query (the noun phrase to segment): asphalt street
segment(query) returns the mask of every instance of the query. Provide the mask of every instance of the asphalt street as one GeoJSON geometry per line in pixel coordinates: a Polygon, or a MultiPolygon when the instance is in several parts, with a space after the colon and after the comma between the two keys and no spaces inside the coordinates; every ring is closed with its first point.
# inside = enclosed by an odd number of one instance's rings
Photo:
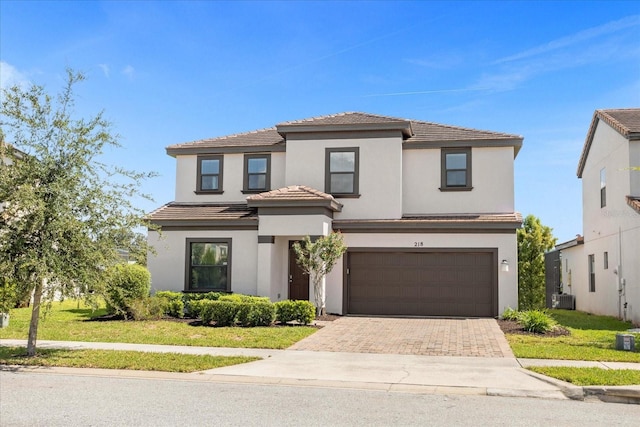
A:
{"type": "Polygon", "coordinates": [[[2,371],[0,375],[0,426],[8,426],[164,426],[187,425],[255,426],[349,426],[356,425],[379,426],[450,426],[454,425],[533,426],[539,425],[586,426],[619,425],[637,426],[640,418],[640,406],[608,403],[474,395],[441,395],[382,391],[244,384],[230,384],[194,380],[140,379],[77,375],[2,371]]]}

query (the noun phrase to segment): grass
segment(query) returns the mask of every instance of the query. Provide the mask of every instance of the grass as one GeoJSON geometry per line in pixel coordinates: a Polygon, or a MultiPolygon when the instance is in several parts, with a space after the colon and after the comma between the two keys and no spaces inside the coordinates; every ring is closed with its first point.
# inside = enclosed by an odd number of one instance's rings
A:
{"type": "Polygon", "coordinates": [[[87,368],[120,369],[154,371],[177,372],[189,373],[254,361],[260,359],[255,357],[196,355],[169,353],[150,353],[131,351],[88,350],[44,349],[38,349],[35,357],[26,357],[26,347],[0,347],[0,365],[47,366],[87,368]]]}
{"type": "Polygon", "coordinates": [[[635,352],[615,350],[616,333],[625,332],[633,326],[630,322],[624,322],[608,316],[599,316],[577,311],[561,310],[550,310],[550,314],[559,324],[570,331],[570,335],[566,336],[550,337],[514,334],[506,334],[507,339],[516,357],[527,358],[620,362],[633,362],[640,363],[640,336],[636,335],[635,352]]]}
{"type": "MultiPolygon", "coordinates": [[[[239,327],[195,327],[183,322],[177,322],[164,320],[154,321],[91,321],[91,319],[105,314],[104,308],[96,311],[75,301],[53,302],[46,318],[40,321],[38,331],[38,339],[43,340],[102,342],[113,342],[217,347],[283,349],[316,332],[316,328],[299,326],[243,328],[239,327]]],[[[31,308],[12,310],[9,327],[0,330],[0,339],[27,339],[31,308]]]]}
{"type": "Polygon", "coordinates": [[[640,384],[640,370],[620,369],[622,370],[611,370],[593,367],[530,367],[529,370],[580,386],[600,385],[609,386],[613,386],[636,385],[640,384]]]}
{"type": "MultiPolygon", "coordinates": [[[[616,333],[627,332],[633,325],[629,322],[623,322],[613,317],[593,315],[584,312],[564,310],[549,310],[550,314],[559,325],[569,330],[570,335],[566,336],[546,337],[538,335],[505,334],[516,357],[526,358],[599,361],[608,362],[631,362],[640,363],[640,336],[636,335],[636,347],[634,352],[615,350],[616,333]]],[[[640,384],[640,370],[569,367],[530,367],[529,370],[580,386],[599,385],[615,386],[634,385],[640,384]]]]}

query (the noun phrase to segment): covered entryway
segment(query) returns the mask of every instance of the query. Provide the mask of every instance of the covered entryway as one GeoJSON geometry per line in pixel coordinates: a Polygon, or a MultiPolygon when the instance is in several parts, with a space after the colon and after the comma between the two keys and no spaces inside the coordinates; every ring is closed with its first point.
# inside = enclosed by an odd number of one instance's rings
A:
{"type": "Polygon", "coordinates": [[[497,299],[498,284],[497,271],[497,249],[427,249],[423,250],[383,249],[360,249],[354,248],[347,253],[346,272],[347,282],[345,300],[347,314],[378,315],[489,317],[498,316],[497,299]]]}

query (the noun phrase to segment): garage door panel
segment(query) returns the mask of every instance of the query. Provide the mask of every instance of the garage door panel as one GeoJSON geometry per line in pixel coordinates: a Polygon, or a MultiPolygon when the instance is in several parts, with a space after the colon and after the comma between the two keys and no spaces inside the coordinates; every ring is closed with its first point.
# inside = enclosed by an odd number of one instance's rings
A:
{"type": "Polygon", "coordinates": [[[349,270],[347,296],[347,312],[353,314],[450,316],[492,317],[497,315],[496,297],[497,293],[497,267],[493,250],[485,252],[462,251],[404,252],[348,252],[349,270]]]}

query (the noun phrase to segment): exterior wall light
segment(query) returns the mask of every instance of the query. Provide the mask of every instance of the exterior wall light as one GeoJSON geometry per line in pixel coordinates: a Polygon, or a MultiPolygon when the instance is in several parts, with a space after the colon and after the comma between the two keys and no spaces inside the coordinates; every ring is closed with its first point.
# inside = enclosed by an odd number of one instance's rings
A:
{"type": "Polygon", "coordinates": [[[504,272],[508,272],[509,270],[509,264],[507,260],[505,259],[504,258],[501,262],[501,271],[504,272]]]}

